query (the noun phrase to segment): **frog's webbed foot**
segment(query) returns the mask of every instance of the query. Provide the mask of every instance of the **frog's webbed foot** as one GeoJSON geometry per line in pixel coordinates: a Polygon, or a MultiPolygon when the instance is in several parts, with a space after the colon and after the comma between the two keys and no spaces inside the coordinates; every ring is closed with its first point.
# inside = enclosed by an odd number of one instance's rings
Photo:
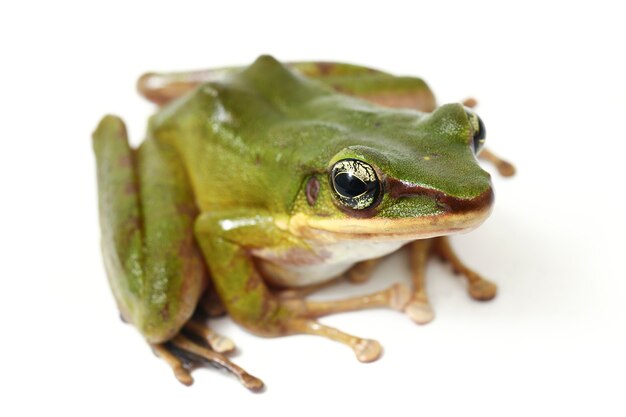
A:
{"type": "Polygon", "coordinates": [[[191,320],[178,335],[166,343],[158,344],[151,344],[153,351],[171,367],[177,379],[185,385],[190,385],[194,382],[191,374],[192,370],[204,365],[209,364],[216,367],[223,368],[235,375],[245,387],[253,391],[260,391],[264,385],[261,380],[251,375],[225,357],[223,353],[234,350],[234,344],[228,339],[219,335],[199,322],[191,320]]]}

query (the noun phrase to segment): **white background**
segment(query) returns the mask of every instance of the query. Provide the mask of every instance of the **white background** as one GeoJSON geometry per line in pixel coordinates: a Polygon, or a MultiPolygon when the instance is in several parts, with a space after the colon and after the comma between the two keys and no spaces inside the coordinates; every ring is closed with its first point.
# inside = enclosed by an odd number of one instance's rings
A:
{"type": "MultiPolygon", "coordinates": [[[[624,253],[624,156],[626,136],[625,14],[610,2],[435,2],[266,2],[251,2],[24,2],[0,5],[0,90],[1,272],[0,415],[239,415],[244,412],[280,415],[533,415],[625,415],[626,333],[624,253]],[[497,299],[489,303],[473,302],[447,268],[434,262],[429,271],[428,287],[437,316],[434,322],[420,328],[398,313],[380,310],[333,316],[322,321],[355,334],[378,339],[386,349],[383,358],[372,364],[359,364],[347,348],[310,335],[266,340],[247,334],[226,318],[212,322],[215,328],[234,339],[240,348],[235,360],[268,384],[264,394],[251,394],[223,371],[200,370],[191,389],[179,385],[166,365],[154,357],[134,328],[120,323],[100,259],[95,170],[89,135],[102,115],[111,112],[124,116],[134,143],[138,143],[153,107],[139,98],[134,89],[137,76],[147,70],[179,70],[251,63],[260,53],[270,53],[282,60],[338,60],[374,66],[395,73],[425,77],[442,103],[477,96],[491,149],[515,162],[519,173],[514,179],[495,178],[497,201],[493,215],[479,230],[453,240],[463,259],[500,285],[497,299]]],[[[397,256],[380,268],[370,285],[329,290],[321,296],[335,298],[409,280],[405,259],[397,256]]]]}

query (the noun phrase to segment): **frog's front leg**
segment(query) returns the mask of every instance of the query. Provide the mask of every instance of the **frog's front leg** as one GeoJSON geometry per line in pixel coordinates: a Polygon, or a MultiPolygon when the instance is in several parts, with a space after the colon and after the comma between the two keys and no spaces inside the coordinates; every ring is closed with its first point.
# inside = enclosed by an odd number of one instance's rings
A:
{"type": "Polygon", "coordinates": [[[443,260],[451,264],[453,271],[457,274],[462,274],[466,279],[468,283],[468,291],[471,297],[480,301],[488,301],[495,297],[497,290],[497,286],[493,283],[483,278],[477,273],[468,267],[461,261],[452,248],[448,236],[434,238],[433,247],[433,251],[443,260]]]}
{"type": "Polygon", "coordinates": [[[413,321],[419,324],[426,324],[433,320],[434,313],[429,301],[425,286],[425,274],[427,263],[431,255],[436,255],[441,259],[451,264],[455,273],[464,275],[468,283],[468,292],[472,298],[482,301],[488,301],[495,297],[497,289],[496,285],[485,279],[465,265],[454,252],[447,236],[430,239],[414,241],[409,246],[409,254],[412,273],[413,289],[411,300],[406,304],[404,311],[413,321]]]}
{"type": "Polygon", "coordinates": [[[430,256],[433,245],[433,239],[416,240],[408,245],[410,263],[412,275],[411,275],[413,286],[413,293],[410,301],[406,306],[404,310],[407,315],[415,322],[419,324],[424,324],[428,323],[434,319],[434,314],[427,295],[425,287],[425,278],[426,266],[430,256]]]}
{"type": "Polygon", "coordinates": [[[277,296],[269,290],[257,268],[252,254],[256,248],[287,248],[287,257],[289,249],[307,250],[306,245],[284,228],[280,228],[270,214],[259,214],[259,210],[243,210],[201,214],[196,224],[196,235],[210,267],[215,287],[231,317],[251,332],[265,336],[280,336],[298,334],[309,334],[323,336],[350,346],[360,361],[367,362],[377,359],[382,351],[378,341],[356,337],[317,322],[316,318],[335,313],[377,307],[389,307],[401,310],[409,299],[408,289],[402,285],[395,285],[388,289],[373,294],[336,301],[309,301],[298,298],[277,296]]]}

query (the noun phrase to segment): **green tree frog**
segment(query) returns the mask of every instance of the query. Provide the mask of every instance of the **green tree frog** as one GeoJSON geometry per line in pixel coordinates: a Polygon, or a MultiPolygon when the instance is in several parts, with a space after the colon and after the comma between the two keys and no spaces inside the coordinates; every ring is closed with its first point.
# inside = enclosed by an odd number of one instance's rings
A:
{"type": "MultiPolygon", "coordinates": [[[[468,103],[438,106],[428,86],[418,77],[399,77],[365,67],[339,63],[305,62],[283,64],[269,56],[260,56],[251,66],[182,73],[146,74],[138,80],[141,93],[161,107],[150,120],[145,141],[136,149],[130,148],[124,124],[117,116],[104,116],[92,137],[96,155],[103,254],[109,281],[123,319],[136,327],[183,384],[192,384],[191,368],[208,360],[233,372],[248,389],[259,390],[264,384],[226,358],[233,342],[207,328],[206,318],[224,311],[248,331],[264,336],[316,334],[350,346],[360,362],[377,360],[382,350],[378,341],[356,337],[319,323],[316,319],[329,314],[375,307],[397,309],[418,323],[427,323],[434,317],[425,290],[424,269],[432,253],[451,263],[455,271],[466,276],[470,295],[479,301],[493,298],[497,287],[465,266],[453,252],[446,235],[472,230],[488,217],[494,200],[490,176],[476,161],[485,141],[485,127],[468,103]],[[305,296],[340,279],[365,280],[380,258],[408,245],[412,269],[412,287],[400,283],[376,293],[335,301],[308,301],[305,296]]],[[[512,167],[486,151],[482,152],[505,174],[512,174],[512,167]]]]}

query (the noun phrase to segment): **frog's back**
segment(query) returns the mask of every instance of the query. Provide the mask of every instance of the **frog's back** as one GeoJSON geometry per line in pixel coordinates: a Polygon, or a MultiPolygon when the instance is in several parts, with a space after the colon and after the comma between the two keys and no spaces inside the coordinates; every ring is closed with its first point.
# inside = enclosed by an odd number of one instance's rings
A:
{"type": "MultiPolygon", "coordinates": [[[[329,85],[310,80],[268,56],[262,56],[249,67],[228,72],[217,80],[202,84],[189,94],[163,108],[151,121],[151,137],[177,147],[189,175],[199,207],[203,211],[249,206],[269,208],[275,212],[288,211],[306,176],[320,169],[338,149],[363,141],[363,134],[355,141],[355,131],[367,129],[372,121],[371,115],[380,113],[379,108],[371,109],[366,102],[356,101],[333,90],[347,85],[354,71],[364,71],[363,67],[342,64],[333,68],[333,72],[318,64],[304,63],[291,65],[299,72],[319,78],[324,70],[329,85]],[[341,113],[344,108],[350,108],[349,114],[341,113]]],[[[391,79],[395,77],[368,69],[362,76],[366,78],[373,76],[391,79]]]]}
{"type": "Polygon", "coordinates": [[[167,105],[151,119],[149,138],[176,147],[187,170],[200,210],[205,211],[250,206],[270,208],[274,210],[287,210],[291,199],[295,196],[300,185],[294,177],[298,163],[293,160],[294,148],[290,138],[272,136],[273,127],[287,120],[290,111],[289,106],[294,103],[303,102],[324,94],[329,94],[330,90],[320,85],[314,85],[292,73],[270,57],[261,57],[250,67],[227,74],[222,80],[205,83],[197,87],[194,91],[167,105]]]}

